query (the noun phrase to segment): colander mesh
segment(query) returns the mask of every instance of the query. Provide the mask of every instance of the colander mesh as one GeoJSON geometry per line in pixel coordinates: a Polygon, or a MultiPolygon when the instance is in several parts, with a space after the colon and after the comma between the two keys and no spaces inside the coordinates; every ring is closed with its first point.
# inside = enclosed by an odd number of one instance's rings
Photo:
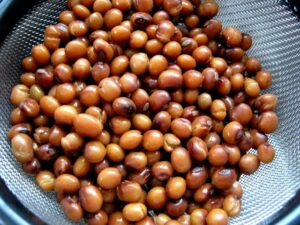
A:
{"type": "MultiPolygon", "coordinates": [[[[300,131],[299,127],[300,121],[300,109],[299,105],[300,93],[300,24],[298,18],[278,0],[219,0],[220,12],[218,16],[225,26],[238,26],[242,31],[253,35],[254,45],[249,54],[260,58],[264,68],[271,71],[273,75],[273,86],[267,91],[276,94],[279,98],[279,106],[277,110],[280,120],[280,125],[278,131],[270,136],[270,141],[276,148],[277,154],[274,162],[269,165],[262,165],[254,175],[240,177],[244,188],[244,196],[242,202],[243,208],[240,216],[231,220],[230,224],[240,225],[269,224],[273,215],[279,212],[282,208],[295,194],[300,186],[300,131]]],[[[9,115],[12,108],[9,101],[11,87],[18,83],[22,70],[20,64],[22,58],[28,55],[32,46],[42,41],[45,26],[56,23],[58,14],[65,6],[65,0],[49,0],[47,1],[40,1],[17,23],[0,48],[0,104],[1,108],[0,117],[0,175],[4,180],[8,187],[27,208],[43,220],[49,224],[72,224],[63,215],[53,193],[46,193],[37,188],[33,178],[23,173],[21,167],[13,158],[9,144],[6,138],[6,133],[9,128],[9,115]]]]}

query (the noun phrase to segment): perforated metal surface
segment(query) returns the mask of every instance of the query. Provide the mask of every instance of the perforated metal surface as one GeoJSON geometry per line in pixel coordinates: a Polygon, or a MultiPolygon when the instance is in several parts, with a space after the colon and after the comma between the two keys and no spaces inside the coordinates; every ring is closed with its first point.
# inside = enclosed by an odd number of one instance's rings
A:
{"type": "MultiPolygon", "coordinates": [[[[281,210],[284,204],[293,197],[300,186],[300,109],[299,105],[300,93],[300,22],[288,9],[277,0],[218,0],[221,9],[218,17],[223,21],[224,26],[234,25],[253,36],[254,45],[249,54],[257,56],[261,59],[264,69],[270,70],[273,75],[273,85],[268,91],[279,96],[279,106],[277,110],[280,120],[280,126],[277,132],[270,136],[270,142],[276,147],[277,153],[275,160],[272,164],[261,166],[258,172],[250,176],[242,176],[241,181],[244,187],[243,208],[240,216],[231,220],[231,224],[251,225],[258,224],[268,224],[273,215],[281,210]]],[[[50,0],[48,1],[41,1],[26,15],[17,24],[0,48],[0,104],[1,108],[0,115],[0,175],[5,181],[10,189],[26,207],[49,224],[71,224],[62,214],[53,194],[44,192],[37,188],[32,178],[23,173],[18,163],[14,160],[5,134],[9,128],[8,120],[11,107],[9,101],[9,95],[12,86],[17,83],[22,70],[20,64],[22,58],[29,54],[30,50],[33,45],[42,41],[43,31],[46,25],[56,23],[58,13],[64,8],[65,0],[50,0]]]]}

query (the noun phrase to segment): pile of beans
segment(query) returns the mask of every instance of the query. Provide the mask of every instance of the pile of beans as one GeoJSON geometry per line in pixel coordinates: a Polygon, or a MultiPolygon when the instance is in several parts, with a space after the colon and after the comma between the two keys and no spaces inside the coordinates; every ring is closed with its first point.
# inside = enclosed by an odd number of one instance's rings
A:
{"type": "Polygon", "coordinates": [[[59,24],[46,26],[43,43],[33,46],[31,54],[21,62],[25,71],[21,76],[21,83],[12,88],[11,101],[15,108],[11,113],[10,121],[13,126],[8,133],[14,156],[22,165],[25,172],[36,175],[36,184],[43,190],[55,192],[63,210],[68,218],[75,221],[83,219],[90,225],[125,225],[133,223],[140,225],[227,225],[229,217],[239,216],[243,190],[238,180],[241,174],[253,174],[259,167],[260,163],[270,163],[275,155],[274,148],[268,142],[267,134],[274,132],[278,124],[278,118],[274,110],[277,104],[277,97],[272,94],[260,94],[261,90],[270,87],[272,76],[268,71],[263,70],[259,59],[245,54],[252,44],[252,37],[233,27],[223,28],[221,21],[212,18],[218,13],[218,4],[213,0],[68,0],[68,9],[59,14],[59,24]]]}

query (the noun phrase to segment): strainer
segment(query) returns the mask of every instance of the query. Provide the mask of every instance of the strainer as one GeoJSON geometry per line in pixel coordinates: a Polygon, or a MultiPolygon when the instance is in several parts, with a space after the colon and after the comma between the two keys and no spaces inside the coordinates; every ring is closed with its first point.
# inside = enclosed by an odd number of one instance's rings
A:
{"type": "MultiPolygon", "coordinates": [[[[292,3],[300,3],[296,0],[292,1],[270,0],[219,0],[220,12],[218,16],[225,26],[238,26],[242,31],[253,35],[254,45],[249,54],[260,58],[264,68],[272,72],[273,76],[273,86],[267,91],[276,94],[279,98],[279,105],[277,112],[280,118],[280,125],[278,131],[270,136],[270,143],[274,145],[277,151],[275,161],[268,165],[264,165],[253,175],[240,177],[244,188],[243,208],[240,216],[231,220],[230,224],[235,225],[300,224],[300,95],[300,22],[296,15],[288,6],[298,10],[292,3]]],[[[53,193],[45,193],[36,186],[33,178],[23,173],[19,164],[13,158],[10,147],[5,134],[9,128],[9,114],[12,108],[9,101],[10,91],[13,85],[17,84],[22,70],[20,65],[21,59],[29,54],[32,46],[42,41],[45,26],[56,23],[59,12],[65,8],[65,0],[26,1],[0,0],[0,19],[0,37],[3,41],[0,47],[0,176],[0,224],[73,224],[64,217],[53,193]]]]}

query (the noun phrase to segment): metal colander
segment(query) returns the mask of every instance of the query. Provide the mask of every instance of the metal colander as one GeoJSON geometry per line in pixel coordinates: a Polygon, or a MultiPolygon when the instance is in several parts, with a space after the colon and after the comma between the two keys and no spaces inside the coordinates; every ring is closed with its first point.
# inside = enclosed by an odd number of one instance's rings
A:
{"type": "MultiPolygon", "coordinates": [[[[276,133],[270,135],[270,143],[274,145],[277,151],[275,160],[270,165],[262,165],[254,175],[241,177],[241,182],[244,188],[244,195],[242,201],[243,208],[240,216],[230,220],[230,224],[241,225],[272,224],[274,219],[295,196],[300,187],[300,92],[300,23],[298,19],[288,7],[278,0],[219,0],[220,10],[218,17],[222,20],[224,26],[238,26],[242,31],[253,35],[254,44],[249,54],[260,58],[264,69],[271,71],[273,75],[273,84],[267,91],[276,94],[279,98],[279,105],[277,110],[280,120],[280,126],[276,133]]],[[[53,193],[46,193],[38,188],[35,184],[34,179],[23,172],[19,164],[14,160],[6,134],[9,128],[9,115],[12,107],[9,101],[10,91],[13,85],[17,84],[22,71],[20,63],[22,58],[30,54],[31,47],[36,44],[42,42],[44,29],[47,25],[57,23],[59,12],[65,8],[65,0],[48,0],[39,2],[19,20],[0,47],[0,163],[0,175],[10,190],[25,207],[48,224],[73,224],[65,218],[53,193]]]]}

